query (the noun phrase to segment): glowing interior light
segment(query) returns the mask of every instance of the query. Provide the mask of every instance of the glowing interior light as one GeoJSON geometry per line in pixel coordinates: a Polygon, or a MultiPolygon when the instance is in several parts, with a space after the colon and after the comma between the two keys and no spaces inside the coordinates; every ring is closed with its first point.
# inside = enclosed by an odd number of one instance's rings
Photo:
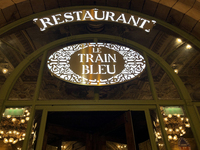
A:
{"type": "Polygon", "coordinates": [[[179,132],[179,129],[176,129],[176,132],[179,132]]]}
{"type": "Polygon", "coordinates": [[[2,71],[3,74],[5,74],[9,71],[8,70],[7,68],[3,68],[2,71]]]}
{"type": "Polygon", "coordinates": [[[21,123],[25,123],[25,120],[23,119],[21,119],[21,123]]]}
{"type": "Polygon", "coordinates": [[[177,43],[181,43],[183,41],[179,38],[177,38],[176,41],[177,43]]]}
{"type": "Polygon", "coordinates": [[[193,47],[189,44],[187,44],[186,49],[191,49],[193,47]]]}
{"type": "Polygon", "coordinates": [[[8,143],[8,139],[4,138],[3,142],[6,143],[8,143]]]}
{"type": "Polygon", "coordinates": [[[177,140],[178,139],[176,134],[173,138],[173,140],[177,140]]]}
{"type": "Polygon", "coordinates": [[[17,138],[14,142],[13,140],[13,144],[15,144],[19,141],[18,140],[17,138]]]}
{"type": "Polygon", "coordinates": [[[174,69],[174,71],[177,75],[178,73],[178,69],[174,69]]]}
{"type": "Polygon", "coordinates": [[[26,117],[26,121],[30,120],[29,119],[29,117],[26,117]]]}
{"type": "Polygon", "coordinates": [[[168,139],[170,139],[171,141],[172,137],[171,134],[170,136],[169,134],[168,139]]]}
{"type": "Polygon", "coordinates": [[[190,124],[185,124],[185,126],[189,128],[190,126],[190,124]]]}
{"type": "Polygon", "coordinates": [[[170,118],[172,118],[172,115],[170,114],[167,116],[170,118]]]}
{"type": "Polygon", "coordinates": [[[15,122],[16,120],[16,118],[12,118],[12,121],[15,122]]]}
{"type": "Polygon", "coordinates": [[[11,115],[7,115],[7,118],[11,118],[11,115]]]}
{"type": "Polygon", "coordinates": [[[10,138],[9,141],[11,143],[15,140],[12,138],[10,138]]]}

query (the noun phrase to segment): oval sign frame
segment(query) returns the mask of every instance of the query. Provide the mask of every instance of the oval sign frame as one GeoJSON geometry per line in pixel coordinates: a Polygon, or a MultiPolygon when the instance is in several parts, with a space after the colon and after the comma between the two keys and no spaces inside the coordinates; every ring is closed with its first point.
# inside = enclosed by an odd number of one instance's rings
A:
{"type": "MultiPolygon", "coordinates": [[[[70,83],[82,85],[93,86],[103,86],[117,84],[123,83],[131,80],[135,78],[141,74],[144,70],[146,66],[146,62],[143,56],[139,53],[128,47],[116,44],[108,43],[79,43],[81,44],[76,44],[65,47],[51,54],[47,61],[47,67],[51,74],[60,79],[70,83]],[[86,76],[84,75],[80,75],[74,72],[72,68],[70,68],[70,60],[72,55],[78,51],[83,50],[89,48],[96,48],[94,47],[101,49],[101,48],[105,48],[113,51],[120,54],[123,57],[124,61],[124,68],[120,73],[112,75],[112,76],[106,79],[102,79],[98,77],[98,79],[89,79],[83,76],[86,76]]],[[[118,61],[113,58],[112,59],[114,61],[118,61]]],[[[104,60],[102,59],[97,59],[100,60],[104,60]]]]}

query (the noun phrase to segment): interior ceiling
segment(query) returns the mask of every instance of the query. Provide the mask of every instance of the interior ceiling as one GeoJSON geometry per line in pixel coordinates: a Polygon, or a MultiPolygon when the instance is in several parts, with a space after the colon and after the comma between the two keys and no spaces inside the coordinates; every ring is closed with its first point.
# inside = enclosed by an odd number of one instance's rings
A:
{"type": "MultiPolygon", "coordinates": [[[[194,47],[188,50],[185,48],[188,42],[180,36],[157,24],[149,34],[140,29],[125,25],[101,22],[96,23],[92,22],[76,23],[71,23],[54,27],[49,29],[42,33],[32,21],[27,24],[17,28],[11,32],[1,36],[0,49],[0,69],[6,65],[10,72],[6,74],[0,73],[0,88],[8,76],[19,63],[30,54],[39,48],[53,41],[69,36],[83,34],[89,34],[96,33],[113,35],[122,37],[136,42],[150,49],[167,61],[172,68],[180,70],[178,74],[181,78],[194,100],[200,100],[200,75],[199,50],[194,47]],[[178,37],[183,39],[181,43],[177,43],[176,40],[178,37]]],[[[96,1],[92,0],[33,0],[0,0],[0,26],[2,27],[21,18],[25,17],[29,15],[56,8],[72,6],[95,5],[117,7],[136,11],[156,17],[182,29],[200,39],[200,22],[200,0],[122,0],[100,0],[96,1]]],[[[40,93],[39,99],[93,99],[94,91],[92,87],[84,87],[70,84],[62,81],[50,75],[46,67],[45,69],[42,86],[40,93]]],[[[104,88],[100,88],[100,99],[153,99],[150,91],[150,87],[148,81],[147,73],[143,72],[139,78],[127,83],[104,88]]],[[[11,92],[10,99],[14,100],[21,99],[31,99],[33,96],[40,64],[42,58],[38,58],[22,74],[11,92]]],[[[164,72],[152,59],[149,60],[159,99],[180,99],[179,95],[175,87],[168,77],[164,72]]],[[[58,48],[50,50],[49,55],[58,48]]]]}

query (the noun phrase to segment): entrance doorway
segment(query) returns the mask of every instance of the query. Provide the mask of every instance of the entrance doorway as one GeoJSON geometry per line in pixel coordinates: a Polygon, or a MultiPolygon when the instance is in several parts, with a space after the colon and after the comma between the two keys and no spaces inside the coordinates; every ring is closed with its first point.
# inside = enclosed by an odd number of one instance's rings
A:
{"type": "Polygon", "coordinates": [[[43,150],[134,150],[138,150],[145,145],[151,149],[151,146],[149,141],[149,137],[145,115],[144,111],[86,111],[82,112],[78,111],[76,112],[49,112],[48,114],[45,132],[43,144],[43,150]]]}

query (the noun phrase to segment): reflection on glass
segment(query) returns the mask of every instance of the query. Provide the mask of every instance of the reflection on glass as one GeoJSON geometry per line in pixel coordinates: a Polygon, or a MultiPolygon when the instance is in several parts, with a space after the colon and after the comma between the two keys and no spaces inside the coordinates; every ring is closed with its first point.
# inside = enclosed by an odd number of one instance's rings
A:
{"type": "Polygon", "coordinates": [[[33,149],[35,150],[36,148],[37,141],[37,137],[39,132],[40,122],[41,122],[42,110],[36,110],[34,118],[34,123],[33,121],[32,129],[29,141],[29,145],[28,150],[33,150],[33,149]]]}
{"type": "MultiPolygon", "coordinates": [[[[173,36],[168,36],[165,39],[168,45],[168,47],[166,47],[164,51],[162,47],[160,45],[159,49],[157,45],[157,47],[156,52],[159,53],[162,58],[171,66],[174,71],[181,79],[184,83],[193,101],[200,101],[199,78],[200,69],[199,64],[200,56],[199,49],[196,47],[191,45],[184,39],[177,38],[173,36]]],[[[156,41],[160,43],[160,40],[156,41]]]]}
{"type": "Polygon", "coordinates": [[[40,65],[40,58],[39,58],[34,61],[25,69],[16,82],[14,86],[11,91],[10,95],[9,96],[9,100],[32,100],[35,91],[37,79],[40,65]]]}
{"type": "Polygon", "coordinates": [[[143,111],[137,111],[127,112],[119,111],[121,112],[103,111],[100,112],[96,111],[92,111],[90,112],[48,112],[48,115],[45,132],[44,136],[43,149],[48,150],[54,150],[58,149],[65,150],[72,150],[79,149],[83,150],[99,148],[99,149],[116,150],[127,150],[128,147],[135,146],[138,149],[151,149],[151,143],[150,143],[146,120],[145,119],[145,115],[143,111]],[[127,141],[127,137],[129,138],[127,141]],[[135,145],[133,143],[134,143],[135,140],[135,145]]]}
{"type": "Polygon", "coordinates": [[[153,99],[152,94],[150,88],[150,84],[148,80],[147,72],[145,69],[142,74],[136,78],[128,82],[121,84],[109,86],[101,87],[99,89],[99,94],[100,100],[151,100],[153,99]]]}
{"type": "Polygon", "coordinates": [[[28,107],[24,107],[26,108],[6,108],[1,121],[0,126],[0,147],[4,147],[7,149],[11,149],[16,150],[14,149],[20,150],[22,146],[23,142],[24,138],[25,140],[27,124],[29,120],[30,112],[30,108],[28,107]]]}
{"type": "Polygon", "coordinates": [[[151,69],[152,74],[154,82],[154,83],[158,97],[158,99],[163,100],[175,100],[173,99],[179,100],[180,98],[180,96],[176,87],[168,75],[155,61],[150,58],[149,57],[149,62],[151,69]]]}
{"type": "Polygon", "coordinates": [[[151,119],[153,124],[154,132],[155,136],[155,140],[157,144],[159,150],[165,150],[165,148],[162,135],[161,131],[160,124],[156,111],[157,110],[150,110],[151,119]]]}
{"type": "MultiPolygon", "coordinates": [[[[163,120],[165,125],[165,130],[167,134],[168,138],[168,140],[170,143],[171,149],[173,150],[177,150],[175,149],[185,147],[190,148],[195,150],[197,149],[195,140],[194,139],[190,126],[189,120],[185,114],[184,115],[184,110],[181,108],[183,107],[175,106],[168,107],[170,106],[166,107],[160,107],[162,116],[163,116],[163,120]]],[[[157,127],[159,127],[158,125],[157,127]]]]}
{"type": "MultiPolygon", "coordinates": [[[[39,98],[39,100],[79,100],[93,100],[94,98],[94,89],[93,87],[77,85],[75,84],[69,83],[57,78],[52,74],[49,72],[47,66],[45,65],[42,81],[43,84],[42,85],[40,89],[39,98]]],[[[53,50],[52,50],[48,52],[48,56],[53,53],[53,50]]]]}
{"type": "Polygon", "coordinates": [[[118,150],[128,150],[127,145],[127,144],[118,143],[109,141],[106,142],[107,147],[111,147],[118,150]]]}

